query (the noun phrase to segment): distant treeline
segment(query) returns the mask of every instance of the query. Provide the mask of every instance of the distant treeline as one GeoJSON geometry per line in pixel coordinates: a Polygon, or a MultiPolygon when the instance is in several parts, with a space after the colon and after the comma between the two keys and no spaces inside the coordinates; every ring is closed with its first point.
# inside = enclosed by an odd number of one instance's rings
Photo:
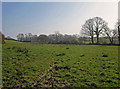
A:
{"type": "MultiPolygon", "coordinates": [[[[91,38],[89,37],[82,37],[78,35],[69,35],[65,34],[65,35],[58,33],[48,35],[48,36],[44,34],[38,35],[40,36],[34,35],[33,35],[30,33],[27,34],[19,33],[17,36],[18,41],[25,42],[39,43],[44,44],[97,44],[96,37],[94,37],[94,43],[91,42],[91,38]]],[[[99,44],[111,44],[111,42],[110,42],[108,37],[100,37],[99,40],[99,44]]],[[[113,37],[113,41],[112,44],[118,44],[118,37],[113,37]]]]}
{"type": "Polygon", "coordinates": [[[17,39],[18,41],[27,42],[43,43],[50,44],[113,44],[111,45],[115,44],[119,44],[120,38],[120,32],[119,27],[120,27],[119,23],[116,23],[115,27],[114,29],[110,29],[108,26],[107,22],[101,18],[99,17],[95,17],[87,20],[86,21],[83,25],[80,31],[80,34],[79,35],[75,34],[77,35],[70,35],[66,34],[64,35],[59,32],[55,32],[54,34],[49,34],[48,36],[44,34],[38,35],[40,36],[34,35],[31,33],[26,34],[22,33],[20,33],[17,35],[17,39]]]}

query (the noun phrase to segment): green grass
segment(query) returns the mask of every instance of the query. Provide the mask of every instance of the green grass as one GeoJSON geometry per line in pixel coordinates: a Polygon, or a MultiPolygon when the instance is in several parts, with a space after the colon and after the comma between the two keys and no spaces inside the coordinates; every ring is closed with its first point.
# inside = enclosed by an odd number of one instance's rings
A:
{"type": "Polygon", "coordinates": [[[3,87],[30,87],[34,85],[34,86],[41,87],[52,87],[50,86],[59,87],[88,87],[120,87],[119,82],[118,82],[120,79],[118,75],[119,75],[118,68],[118,46],[114,46],[90,45],[65,45],[39,44],[25,43],[14,41],[6,41],[6,43],[2,45],[3,49],[2,58],[2,69],[3,87]],[[50,68],[52,65],[51,70],[50,68]],[[46,70],[50,69],[49,71],[46,70]],[[42,78],[39,77],[43,76],[42,77],[42,78]]]}

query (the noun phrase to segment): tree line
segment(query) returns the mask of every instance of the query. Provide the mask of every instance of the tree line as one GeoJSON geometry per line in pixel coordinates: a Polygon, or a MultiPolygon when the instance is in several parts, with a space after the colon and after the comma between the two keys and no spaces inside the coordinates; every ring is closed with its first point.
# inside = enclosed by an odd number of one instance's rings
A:
{"type": "Polygon", "coordinates": [[[100,17],[93,17],[95,18],[91,18],[87,20],[86,21],[83,25],[82,27],[79,36],[78,34],[72,35],[64,34],[64,35],[57,31],[53,34],[49,34],[49,35],[42,34],[38,36],[31,33],[26,34],[20,33],[17,35],[17,39],[18,41],[27,42],[45,43],[50,44],[48,43],[53,44],[118,44],[120,37],[119,23],[116,23],[115,27],[114,29],[110,29],[108,26],[108,23],[100,17]]]}
{"type": "Polygon", "coordinates": [[[27,42],[42,43],[44,43],[51,44],[49,43],[54,44],[61,44],[59,43],[64,44],[71,44],[78,43],[78,37],[79,39],[78,35],[68,35],[66,34],[64,35],[59,32],[55,32],[54,34],[49,34],[48,36],[44,34],[38,35],[40,36],[34,35],[31,33],[25,34],[21,33],[20,32],[17,36],[18,41],[27,42]]]}

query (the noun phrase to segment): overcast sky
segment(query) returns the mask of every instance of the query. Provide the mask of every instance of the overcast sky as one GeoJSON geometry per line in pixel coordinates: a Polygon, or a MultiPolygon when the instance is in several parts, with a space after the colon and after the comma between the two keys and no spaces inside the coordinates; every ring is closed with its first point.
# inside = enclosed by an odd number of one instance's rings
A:
{"type": "Polygon", "coordinates": [[[118,17],[118,3],[116,2],[3,2],[2,5],[2,26],[3,32],[6,36],[10,36],[14,38],[16,38],[16,35],[19,33],[31,33],[39,35],[40,34],[50,34],[56,32],[54,31],[58,31],[64,34],[79,34],[80,32],[81,27],[85,22],[87,19],[92,18],[97,16],[103,18],[107,23],[108,21],[108,26],[112,29],[113,29],[118,17]]]}

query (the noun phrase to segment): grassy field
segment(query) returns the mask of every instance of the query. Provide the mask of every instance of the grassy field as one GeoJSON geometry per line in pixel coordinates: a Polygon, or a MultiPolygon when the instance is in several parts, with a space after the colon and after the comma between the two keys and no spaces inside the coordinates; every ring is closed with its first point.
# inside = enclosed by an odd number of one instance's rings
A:
{"type": "Polygon", "coordinates": [[[92,45],[65,45],[39,44],[25,43],[14,41],[6,41],[6,43],[2,45],[3,49],[2,58],[2,69],[3,87],[120,87],[119,83],[120,77],[119,79],[118,64],[118,46],[112,46],[92,45]]]}

